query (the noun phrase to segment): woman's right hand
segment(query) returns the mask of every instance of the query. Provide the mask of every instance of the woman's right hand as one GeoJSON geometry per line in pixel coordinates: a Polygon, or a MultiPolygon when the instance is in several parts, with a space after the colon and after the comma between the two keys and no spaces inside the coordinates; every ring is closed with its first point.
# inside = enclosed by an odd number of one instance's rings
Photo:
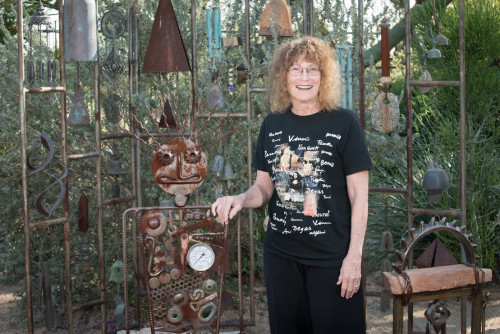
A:
{"type": "Polygon", "coordinates": [[[211,208],[212,213],[215,217],[216,214],[225,225],[243,208],[243,204],[244,200],[243,201],[242,195],[237,195],[235,196],[226,196],[218,198],[212,205],[211,208]]]}

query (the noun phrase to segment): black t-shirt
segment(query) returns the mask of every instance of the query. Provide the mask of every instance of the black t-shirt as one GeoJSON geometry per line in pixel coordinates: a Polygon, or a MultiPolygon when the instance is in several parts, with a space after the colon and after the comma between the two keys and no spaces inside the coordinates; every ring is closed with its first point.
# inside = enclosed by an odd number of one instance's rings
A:
{"type": "Polygon", "coordinates": [[[296,260],[307,265],[324,266],[333,266],[340,265],[348,251],[351,226],[351,208],[347,191],[346,176],[358,172],[371,169],[372,165],[367,149],[362,129],[356,116],[349,110],[322,111],[308,116],[294,115],[290,109],[283,114],[272,113],[266,116],[262,124],[252,165],[255,169],[268,172],[274,185],[275,190],[268,206],[269,216],[269,224],[264,240],[264,245],[266,249],[278,255],[296,260]]]}

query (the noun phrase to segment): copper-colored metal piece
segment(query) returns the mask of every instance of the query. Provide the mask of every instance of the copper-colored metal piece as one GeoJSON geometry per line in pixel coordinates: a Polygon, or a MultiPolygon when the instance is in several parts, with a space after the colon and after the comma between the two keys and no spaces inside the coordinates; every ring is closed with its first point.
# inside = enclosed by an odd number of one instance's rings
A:
{"type": "Polygon", "coordinates": [[[270,0],[264,9],[261,17],[259,35],[270,36],[272,35],[272,31],[276,30],[278,36],[293,36],[293,30],[291,20],[291,15],[290,10],[285,0],[270,0]],[[273,20],[271,25],[270,20],[273,20]]]}
{"type": "Polygon", "coordinates": [[[82,194],[79,200],[78,211],[78,226],[81,232],[84,234],[87,232],[89,224],[88,215],[88,200],[85,194],[82,194]]]}
{"type": "Polygon", "coordinates": [[[159,125],[160,128],[166,128],[175,129],[177,126],[177,124],[174,116],[168,99],[166,99],[164,105],[162,114],[160,118],[159,125]]]}
{"type": "Polygon", "coordinates": [[[158,150],[153,157],[152,166],[152,173],[158,186],[163,190],[174,195],[186,195],[194,191],[199,188],[206,176],[207,172],[207,160],[205,154],[191,141],[184,139],[176,139],[169,141],[158,150]],[[192,161],[186,161],[186,156],[192,161]]]}
{"type": "Polygon", "coordinates": [[[440,266],[457,264],[459,263],[453,255],[446,247],[442,241],[437,237],[422,254],[416,259],[415,263],[418,268],[436,267],[440,266]]]}
{"type": "Polygon", "coordinates": [[[167,226],[167,221],[165,216],[159,211],[150,211],[143,216],[142,221],[141,228],[147,235],[152,236],[157,236],[163,233],[167,226]]]}
{"type": "Polygon", "coordinates": [[[172,4],[170,0],[160,0],[148,45],[142,70],[143,73],[164,73],[178,71],[191,71],[190,66],[172,4]]]}

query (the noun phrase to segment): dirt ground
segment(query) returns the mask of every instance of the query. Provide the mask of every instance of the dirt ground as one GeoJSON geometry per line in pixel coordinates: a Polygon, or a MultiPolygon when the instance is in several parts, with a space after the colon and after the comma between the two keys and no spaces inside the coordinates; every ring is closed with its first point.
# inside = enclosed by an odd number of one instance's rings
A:
{"type": "MultiPolygon", "coordinates": [[[[0,284],[0,334],[22,334],[27,333],[26,321],[19,316],[20,311],[16,305],[16,293],[23,287],[19,285],[12,285],[0,284]]],[[[367,296],[367,334],[392,333],[392,304],[390,309],[384,312],[380,312],[380,297],[367,296]]],[[[489,292],[490,296],[486,310],[486,334],[500,334],[500,283],[490,283],[485,286],[485,291],[489,292]]],[[[100,310],[96,308],[88,310],[78,311],[74,313],[73,329],[76,334],[100,333],[100,310]]],[[[265,293],[256,293],[256,325],[245,327],[245,334],[269,334],[265,293]]],[[[445,305],[450,311],[451,315],[447,322],[446,333],[460,333],[460,302],[456,299],[449,299],[444,301],[445,305]]],[[[425,327],[426,323],[424,315],[428,302],[414,304],[414,330],[425,333],[425,327]]],[[[66,333],[65,317],[56,320],[56,328],[50,331],[45,330],[44,321],[35,324],[35,333],[39,334],[60,333],[66,333]]],[[[368,277],[367,291],[381,291],[381,283],[379,279],[368,277]]],[[[112,330],[115,325],[113,317],[113,310],[108,311],[108,328],[112,330]]],[[[220,333],[240,333],[236,327],[231,329],[222,329],[220,333]]],[[[470,303],[468,303],[467,323],[470,327],[470,303]]],[[[149,328],[134,332],[142,334],[150,333],[149,328]]],[[[248,314],[244,314],[244,319],[249,319],[248,314]]],[[[405,332],[407,332],[406,325],[406,313],[405,316],[405,332]]],[[[466,333],[470,333],[469,326],[466,333]]]]}

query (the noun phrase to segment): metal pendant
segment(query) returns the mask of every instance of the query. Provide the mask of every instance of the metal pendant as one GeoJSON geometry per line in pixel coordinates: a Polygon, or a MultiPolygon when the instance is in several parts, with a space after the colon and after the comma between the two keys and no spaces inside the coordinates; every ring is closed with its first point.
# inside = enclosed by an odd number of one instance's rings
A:
{"type": "Polygon", "coordinates": [[[90,119],[87,110],[84,98],[84,94],[83,90],[80,85],[76,85],[75,92],[73,97],[71,110],[68,117],[67,122],[68,125],[86,125],[90,124],[90,119]]]}

